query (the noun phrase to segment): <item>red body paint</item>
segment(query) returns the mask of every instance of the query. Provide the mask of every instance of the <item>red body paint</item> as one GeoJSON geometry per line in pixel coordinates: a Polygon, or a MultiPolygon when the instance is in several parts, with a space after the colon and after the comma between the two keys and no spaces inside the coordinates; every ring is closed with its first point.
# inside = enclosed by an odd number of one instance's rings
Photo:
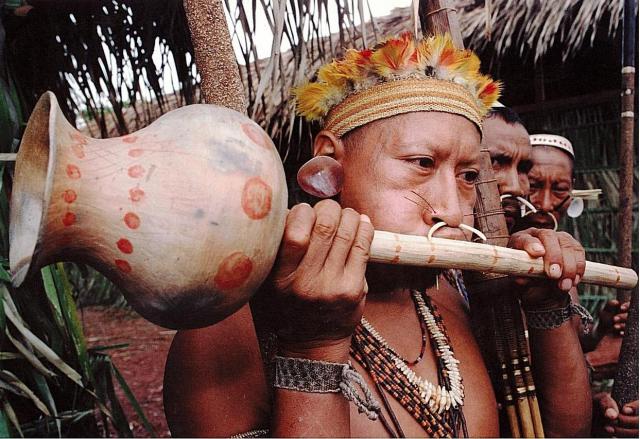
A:
{"type": "Polygon", "coordinates": [[[127,212],[124,216],[124,221],[127,226],[131,229],[137,229],[140,225],[140,221],[141,223],[139,216],[132,212],[127,212]]]}
{"type": "Polygon", "coordinates": [[[129,240],[125,238],[121,238],[121,239],[117,241],[117,246],[120,251],[126,254],[130,254],[133,252],[133,248],[132,244],[129,240]]]}
{"type": "Polygon", "coordinates": [[[68,212],[63,216],[62,221],[62,223],[67,227],[72,225],[75,224],[76,220],[76,215],[72,212],[68,212]]]}
{"type": "Polygon", "coordinates": [[[137,149],[133,149],[129,150],[128,155],[131,157],[140,157],[144,152],[144,150],[139,148],[135,148],[137,149]]]}
{"type": "Polygon", "coordinates": [[[252,260],[241,252],[235,252],[225,258],[220,264],[214,279],[214,283],[216,287],[222,290],[226,290],[236,288],[240,286],[245,282],[252,272],[253,266],[252,260]]]}
{"type": "Polygon", "coordinates": [[[132,143],[136,142],[137,138],[137,136],[129,135],[131,136],[126,136],[122,138],[122,141],[125,143],[132,143]]]}
{"type": "Polygon", "coordinates": [[[72,164],[68,164],[70,165],[67,165],[66,170],[67,176],[71,179],[80,179],[81,177],[81,173],[79,169],[76,165],[72,164]]]}
{"type": "Polygon", "coordinates": [[[127,261],[120,259],[115,259],[115,265],[116,265],[118,269],[124,273],[129,273],[133,270],[132,269],[130,265],[127,261]]]}
{"type": "Polygon", "coordinates": [[[65,202],[70,204],[74,202],[77,198],[77,195],[75,191],[71,189],[68,189],[63,192],[62,196],[65,202]]]}
{"type": "Polygon", "coordinates": [[[243,190],[241,202],[244,212],[252,219],[258,220],[267,216],[271,209],[272,191],[271,187],[259,177],[252,177],[246,182],[243,190]]]}
{"type": "Polygon", "coordinates": [[[132,178],[139,178],[143,176],[145,172],[145,169],[140,165],[132,165],[128,170],[128,175],[132,178]]]}

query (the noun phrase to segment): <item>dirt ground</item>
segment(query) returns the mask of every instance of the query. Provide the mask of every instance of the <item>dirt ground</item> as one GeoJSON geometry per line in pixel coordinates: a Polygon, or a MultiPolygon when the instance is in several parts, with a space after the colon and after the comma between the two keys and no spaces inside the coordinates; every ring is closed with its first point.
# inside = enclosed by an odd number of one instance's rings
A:
{"type": "MultiPolygon", "coordinates": [[[[132,311],[97,307],[89,307],[81,310],[81,319],[89,347],[115,345],[128,342],[128,347],[108,350],[115,365],[122,373],[159,437],[170,437],[164,413],[162,395],[164,370],[167,353],[175,332],[155,325],[145,320],[132,311]]],[[[128,418],[135,437],[150,437],[116,382],[116,389],[128,418]]]]}

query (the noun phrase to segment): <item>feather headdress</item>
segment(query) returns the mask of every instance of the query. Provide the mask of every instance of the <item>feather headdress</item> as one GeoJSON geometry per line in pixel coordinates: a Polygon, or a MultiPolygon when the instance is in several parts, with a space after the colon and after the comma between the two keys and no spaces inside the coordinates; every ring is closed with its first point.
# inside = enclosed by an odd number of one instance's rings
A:
{"type": "MultiPolygon", "coordinates": [[[[345,56],[321,67],[313,80],[293,90],[297,112],[310,121],[324,121],[327,129],[327,118],[335,121],[338,108],[347,101],[352,102],[356,96],[366,91],[377,91],[367,94],[372,100],[383,91],[387,91],[385,99],[394,98],[384,84],[393,84],[394,93],[402,93],[410,102],[411,111],[446,111],[466,116],[480,127],[482,118],[499,96],[501,84],[480,73],[480,60],[472,51],[457,49],[449,35],[438,35],[415,41],[410,33],[404,33],[397,37],[387,39],[379,43],[371,50],[348,50],[345,56]],[[426,95],[424,102],[419,102],[415,94],[441,95],[448,92],[448,99],[435,99],[426,95]],[[405,80],[415,93],[409,98],[401,86],[405,80]],[[460,106],[454,101],[463,99],[466,110],[454,110],[460,106]],[[447,111],[447,101],[450,105],[447,111]]],[[[342,127],[338,136],[355,127],[352,122],[342,127]]],[[[366,123],[377,118],[372,116],[357,119],[366,123]]],[[[406,113],[396,105],[393,114],[406,113]]],[[[392,114],[382,113],[384,118],[392,114]]]]}

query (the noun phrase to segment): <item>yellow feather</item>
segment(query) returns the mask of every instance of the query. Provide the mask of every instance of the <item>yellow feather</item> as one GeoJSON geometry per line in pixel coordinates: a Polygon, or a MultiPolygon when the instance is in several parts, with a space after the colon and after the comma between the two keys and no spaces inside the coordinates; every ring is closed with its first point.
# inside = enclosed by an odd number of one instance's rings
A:
{"type": "Polygon", "coordinates": [[[415,59],[415,41],[409,36],[404,34],[400,37],[395,39],[391,39],[372,53],[371,58],[372,67],[381,77],[386,78],[393,76],[401,76],[409,71],[414,69],[416,64],[415,59]]]}
{"type": "Polygon", "coordinates": [[[502,85],[502,83],[498,81],[494,81],[490,76],[483,75],[479,78],[478,87],[478,97],[482,102],[487,109],[491,107],[500,96],[502,85]]]}
{"type": "Polygon", "coordinates": [[[328,113],[332,106],[339,102],[342,98],[342,93],[340,88],[326,83],[308,83],[294,89],[292,93],[296,101],[296,108],[298,113],[310,121],[315,120],[320,120],[328,113]]]}

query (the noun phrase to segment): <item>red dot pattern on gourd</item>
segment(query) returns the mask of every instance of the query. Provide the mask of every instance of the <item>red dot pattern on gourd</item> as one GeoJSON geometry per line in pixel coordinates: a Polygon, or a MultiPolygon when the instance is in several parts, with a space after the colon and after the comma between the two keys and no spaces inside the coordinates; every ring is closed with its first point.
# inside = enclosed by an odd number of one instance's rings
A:
{"type": "Polygon", "coordinates": [[[234,252],[225,258],[218,267],[217,273],[214,277],[214,284],[218,289],[225,290],[233,289],[239,287],[245,283],[252,271],[253,267],[253,263],[250,258],[241,252],[234,252]]]}
{"type": "Polygon", "coordinates": [[[69,133],[69,138],[75,142],[86,145],[88,143],[88,139],[80,133],[75,131],[73,131],[69,133]]]}
{"type": "Polygon", "coordinates": [[[140,165],[132,165],[128,170],[128,175],[132,178],[139,178],[143,176],[145,172],[145,168],[140,165]]]}
{"type": "Polygon", "coordinates": [[[267,216],[271,209],[272,193],[271,187],[259,177],[251,177],[245,184],[242,194],[241,204],[244,211],[250,218],[256,220],[261,219],[267,216]]]}
{"type": "Polygon", "coordinates": [[[62,219],[62,222],[65,227],[71,226],[71,225],[75,224],[76,220],[76,215],[72,212],[66,212],[62,219]]]}
{"type": "Polygon", "coordinates": [[[270,149],[271,145],[271,141],[269,137],[259,128],[252,124],[248,123],[242,123],[242,129],[246,136],[252,141],[256,144],[264,148],[270,149]]]}
{"type": "Polygon", "coordinates": [[[139,148],[137,148],[129,150],[128,155],[131,157],[140,157],[144,152],[144,150],[139,148]]]}
{"type": "Polygon", "coordinates": [[[133,270],[132,269],[130,265],[127,261],[120,259],[115,259],[115,264],[118,269],[124,273],[129,273],[133,270]]]}
{"type": "Polygon", "coordinates": [[[80,170],[77,166],[73,164],[69,164],[68,166],[67,164],[66,170],[67,176],[71,179],[79,179],[81,178],[81,174],[80,170]]]}
{"type": "Polygon", "coordinates": [[[145,194],[145,192],[141,189],[136,187],[129,190],[129,199],[133,202],[137,202],[141,200],[145,194]]]}
{"type": "Polygon", "coordinates": [[[121,239],[117,241],[117,246],[120,251],[126,254],[131,254],[133,251],[133,246],[131,242],[127,239],[125,238],[121,238],[121,239]]]}
{"type": "Polygon", "coordinates": [[[136,142],[137,138],[137,136],[136,136],[130,135],[132,136],[126,136],[122,138],[122,141],[125,143],[132,143],[136,142]]]}
{"type": "Polygon", "coordinates": [[[71,145],[71,149],[73,153],[77,158],[82,159],[85,157],[84,144],[77,143],[71,145]]]}
{"type": "Polygon", "coordinates": [[[77,194],[74,190],[70,189],[68,189],[63,192],[62,197],[65,202],[69,204],[73,203],[77,198],[77,194]]]}
{"type": "Polygon", "coordinates": [[[141,226],[140,225],[140,217],[134,213],[132,212],[128,212],[124,214],[124,223],[131,229],[136,229],[141,226]]]}
{"type": "Polygon", "coordinates": [[[124,220],[125,224],[131,229],[135,229],[139,228],[141,222],[139,216],[136,214],[132,212],[127,212],[124,216],[123,220],[124,220]]]}

